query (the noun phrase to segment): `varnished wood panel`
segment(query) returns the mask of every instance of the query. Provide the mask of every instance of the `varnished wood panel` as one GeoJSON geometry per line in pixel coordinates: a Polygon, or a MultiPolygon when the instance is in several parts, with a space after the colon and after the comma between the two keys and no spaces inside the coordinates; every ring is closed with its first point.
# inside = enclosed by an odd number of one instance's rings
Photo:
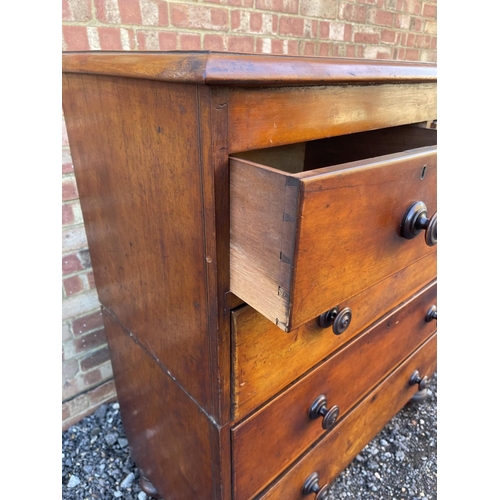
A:
{"type": "Polygon", "coordinates": [[[331,482],[377,434],[417,391],[417,385],[409,386],[409,380],[414,370],[418,370],[421,376],[430,376],[436,371],[436,360],[437,338],[435,334],[405,362],[386,379],[342,420],[338,424],[334,430],[330,433],[305,455],[278,481],[263,494],[258,496],[258,500],[305,500],[301,489],[307,478],[314,472],[318,472],[321,486],[331,482]]]}
{"type": "Polygon", "coordinates": [[[63,101],[72,155],[99,299],[141,342],[157,360],[165,366],[198,403],[209,411],[218,395],[211,388],[211,378],[218,379],[217,370],[210,370],[211,336],[215,334],[209,316],[209,298],[204,220],[203,177],[201,165],[198,125],[198,91],[195,85],[186,86],[143,80],[71,74],[65,74],[63,82],[63,101]]]}
{"type": "Polygon", "coordinates": [[[229,147],[230,153],[282,145],[363,131],[432,120],[437,117],[437,106],[436,83],[420,83],[419,84],[339,85],[312,87],[265,88],[257,89],[231,88],[229,92],[229,147]]]}
{"type": "Polygon", "coordinates": [[[219,433],[217,426],[160,366],[129,332],[125,331],[107,311],[103,309],[103,315],[122,418],[132,455],[142,474],[151,481],[164,500],[185,500],[192,499],[209,500],[222,499],[217,480],[213,475],[213,462],[218,453],[217,440],[219,433]]]}
{"type": "Polygon", "coordinates": [[[374,321],[408,298],[436,277],[437,254],[434,252],[340,304],[331,304],[342,309],[349,306],[353,314],[350,326],[342,335],[334,335],[331,328],[324,329],[319,327],[314,319],[290,333],[284,332],[255,310],[249,306],[239,308],[232,313],[234,382],[233,383],[233,410],[234,420],[238,420],[272,397],[327,356],[335,351],[367,327],[374,321]]]}
{"type": "Polygon", "coordinates": [[[326,431],[321,427],[322,419],[311,420],[307,414],[314,400],[321,395],[327,396],[328,408],[338,405],[341,418],[383,378],[408,356],[435,331],[436,322],[426,322],[425,317],[431,306],[436,304],[436,287],[434,283],[422,291],[410,301],[382,319],[272,401],[233,429],[232,440],[234,471],[235,500],[245,500],[254,496],[263,486],[271,481],[326,431]]]}
{"type": "Polygon", "coordinates": [[[185,83],[205,83],[211,85],[294,85],[336,83],[369,83],[392,82],[396,83],[436,81],[436,65],[430,63],[329,58],[319,57],[305,57],[255,54],[221,53],[207,51],[137,52],[123,52],[88,51],[63,53],[62,66],[64,72],[107,75],[185,83]]]}
{"type": "Polygon", "coordinates": [[[409,205],[416,200],[425,201],[430,215],[436,211],[436,188],[437,170],[436,147],[427,147],[396,154],[299,173],[293,175],[237,158],[230,159],[230,238],[230,290],[285,331],[290,331],[367,288],[435,250],[425,244],[423,233],[411,241],[400,237],[400,225],[409,205]],[[422,179],[423,166],[426,174],[422,179]]]}

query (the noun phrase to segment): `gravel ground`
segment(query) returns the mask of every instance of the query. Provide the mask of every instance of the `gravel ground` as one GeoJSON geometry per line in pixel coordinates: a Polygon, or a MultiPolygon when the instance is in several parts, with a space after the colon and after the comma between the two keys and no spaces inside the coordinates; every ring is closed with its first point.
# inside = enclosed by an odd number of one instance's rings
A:
{"type": "MultiPolygon", "coordinates": [[[[347,499],[366,500],[437,500],[437,459],[436,455],[437,423],[437,376],[433,376],[430,386],[431,397],[423,404],[404,407],[333,483],[329,500],[347,499]]],[[[124,432],[118,403],[103,405],[92,415],[62,433],[62,500],[91,500],[98,499],[151,500],[139,487],[139,475],[131,456],[124,432]]]]}

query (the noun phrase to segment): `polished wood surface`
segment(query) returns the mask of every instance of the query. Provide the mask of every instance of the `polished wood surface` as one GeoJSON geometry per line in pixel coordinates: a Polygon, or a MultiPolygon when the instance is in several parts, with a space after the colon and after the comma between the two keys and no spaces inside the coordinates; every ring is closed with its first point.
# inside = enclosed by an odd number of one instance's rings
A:
{"type": "Polygon", "coordinates": [[[285,331],[291,331],[325,311],[435,250],[425,244],[423,235],[410,241],[399,236],[399,227],[409,205],[416,200],[425,201],[430,215],[436,211],[436,184],[437,172],[436,147],[430,146],[400,153],[290,175],[284,172],[234,157],[230,161],[230,233],[231,237],[230,282],[231,291],[285,331]],[[424,165],[426,175],[421,179],[424,165]]]}
{"type": "Polygon", "coordinates": [[[237,421],[265,402],[290,384],[299,376],[303,374],[354,337],[380,317],[417,292],[436,277],[438,255],[434,252],[340,304],[331,304],[341,310],[346,307],[350,308],[353,314],[350,326],[342,335],[334,335],[331,327],[324,329],[318,326],[316,319],[309,322],[290,333],[286,333],[248,305],[238,308],[232,314],[234,380],[233,385],[233,419],[237,421]]]}
{"type": "Polygon", "coordinates": [[[231,153],[318,139],[363,131],[427,121],[435,119],[437,111],[437,87],[435,83],[413,83],[415,84],[341,85],[251,89],[229,88],[229,148],[231,153]]]}
{"type": "Polygon", "coordinates": [[[176,500],[192,498],[211,500],[222,497],[217,490],[218,486],[212,475],[212,463],[217,461],[217,449],[215,437],[218,431],[212,420],[137,341],[104,309],[103,316],[109,345],[114,377],[124,426],[132,454],[137,462],[142,475],[148,478],[164,500],[176,500]]]}
{"type": "MultiPolygon", "coordinates": [[[[356,370],[358,356],[373,360],[377,353],[361,340],[373,334],[373,344],[389,351],[366,374],[360,374],[352,393],[339,392],[343,414],[383,376],[394,370],[424,337],[419,326],[402,333],[397,342],[387,332],[399,331],[420,313],[413,306],[401,309],[399,305],[435,278],[436,250],[423,247],[423,241],[406,241],[394,235],[407,204],[419,196],[435,212],[435,148],[411,153],[400,151],[435,144],[424,124],[436,119],[436,66],[432,64],[201,52],[90,52],[63,54],[63,106],[98,294],[102,306],[125,430],[142,477],[166,500],[235,500],[235,483],[239,500],[249,500],[288,465],[290,473],[269,490],[270,498],[293,498],[305,442],[323,438],[316,421],[294,444],[277,442],[283,459],[268,467],[254,445],[272,433],[277,418],[269,409],[290,405],[288,397],[337,355],[347,359],[331,370],[341,378],[356,370]],[[336,305],[356,308],[351,328],[337,339],[330,330],[318,332],[314,318],[336,305]],[[280,310],[281,329],[259,315],[244,305],[249,292],[272,311],[280,310]],[[234,265],[234,250],[240,251],[249,242],[243,268],[234,265]],[[383,316],[400,319],[400,324],[373,324],[383,316]],[[267,296],[254,283],[259,281],[279,298],[267,296]],[[426,177],[419,181],[423,162],[427,162],[426,177]],[[272,165],[282,171],[264,166],[273,155],[272,165]],[[241,218],[235,229],[234,212],[241,218]],[[254,426],[261,418],[265,427],[254,426]]],[[[387,420],[389,413],[374,415],[378,407],[362,402],[372,421],[346,416],[322,443],[345,427],[349,441],[362,444],[387,420]]],[[[400,403],[399,376],[381,386],[400,403]]],[[[303,406],[310,404],[303,389],[296,396],[303,406]]],[[[305,457],[323,465],[315,450],[305,457]]],[[[350,451],[333,465],[339,471],[350,451]]],[[[286,409],[285,424],[297,417],[286,409]]],[[[404,387],[404,398],[415,391],[404,387]]]]}
{"type": "MultiPolygon", "coordinates": [[[[235,500],[245,500],[252,497],[266,484],[272,480],[287,467],[316,440],[326,432],[322,427],[322,417],[312,421],[307,413],[316,397],[326,395],[329,408],[338,405],[340,419],[362,398],[435,331],[435,322],[425,322],[426,315],[431,306],[436,304],[436,285],[432,284],[406,303],[383,318],[327,360],[232,430],[233,469],[235,500]]],[[[280,368],[270,366],[269,370],[280,368]]]]}
{"type": "Polygon", "coordinates": [[[173,375],[201,406],[210,409],[212,396],[209,376],[200,376],[200,372],[217,376],[210,369],[210,337],[206,332],[210,304],[207,300],[207,266],[204,235],[204,210],[202,194],[202,175],[198,148],[197,111],[198,90],[196,86],[180,86],[158,82],[84,75],[66,74],[63,83],[63,99],[71,148],[99,299],[173,375]]]}
{"type": "Polygon", "coordinates": [[[302,489],[304,483],[311,473],[318,472],[322,486],[331,482],[355,457],[366,445],[409,400],[417,390],[417,385],[410,386],[409,381],[414,370],[418,370],[421,375],[431,376],[436,370],[437,337],[435,334],[386,379],[342,420],[338,424],[334,429],[309,452],[302,457],[283,477],[257,498],[261,500],[304,500],[302,489]]]}
{"type": "Polygon", "coordinates": [[[70,52],[63,54],[62,63],[63,72],[72,73],[95,74],[157,80],[169,82],[248,86],[257,85],[317,85],[329,83],[374,83],[435,82],[437,77],[435,64],[415,62],[375,61],[359,59],[333,59],[321,57],[306,57],[254,54],[222,53],[206,51],[144,52],[94,52],[70,52]]]}

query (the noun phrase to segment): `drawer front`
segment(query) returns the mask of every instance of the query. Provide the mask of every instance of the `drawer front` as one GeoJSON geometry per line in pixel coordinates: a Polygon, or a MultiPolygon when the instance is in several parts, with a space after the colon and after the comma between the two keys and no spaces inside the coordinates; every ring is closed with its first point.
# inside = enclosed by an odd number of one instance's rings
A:
{"type": "Polygon", "coordinates": [[[310,409],[319,396],[325,396],[327,409],[338,406],[340,419],[347,412],[435,331],[436,324],[425,320],[427,312],[436,302],[436,284],[432,283],[417,295],[382,319],[288,389],[232,430],[232,446],[234,465],[233,473],[236,496],[236,500],[249,499],[279,474],[294,460],[327,431],[323,427],[329,417],[310,418],[310,409]]]}
{"type": "Polygon", "coordinates": [[[230,290],[286,332],[290,331],[321,314],[335,304],[342,302],[436,250],[425,243],[424,232],[411,240],[400,236],[400,227],[409,206],[418,200],[425,203],[429,217],[436,212],[437,153],[434,145],[391,155],[298,173],[291,174],[238,158],[230,159],[230,290]]]}
{"type": "Polygon", "coordinates": [[[408,299],[436,277],[436,252],[434,252],[340,304],[331,304],[330,307],[338,306],[339,311],[349,308],[352,312],[352,320],[346,331],[340,335],[335,335],[332,328],[320,328],[316,320],[312,320],[291,333],[284,332],[250,306],[240,308],[232,312],[233,377],[233,419],[238,420],[260,406],[303,374],[354,337],[380,317],[408,299]]]}
{"type": "Polygon", "coordinates": [[[409,400],[417,390],[417,386],[408,384],[414,371],[418,370],[421,375],[431,376],[436,370],[437,335],[434,335],[344,418],[338,424],[336,428],[303,457],[278,481],[259,497],[259,500],[303,500],[307,498],[313,499],[315,495],[304,496],[302,492],[303,485],[308,477],[315,472],[319,475],[320,486],[331,483],[364,447],[409,400]]]}

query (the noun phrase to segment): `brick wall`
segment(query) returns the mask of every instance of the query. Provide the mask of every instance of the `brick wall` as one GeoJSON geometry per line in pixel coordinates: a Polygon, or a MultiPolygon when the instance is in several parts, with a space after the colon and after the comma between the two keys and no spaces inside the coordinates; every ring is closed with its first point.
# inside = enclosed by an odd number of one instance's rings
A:
{"type": "MultiPolygon", "coordinates": [[[[436,27],[437,4],[431,0],[358,0],[352,1],[320,0],[62,0],[62,50],[204,50],[405,60],[436,61],[437,32],[436,27]]],[[[63,288],[63,429],[93,411],[99,405],[116,397],[109,358],[98,303],[63,117],[62,152],[63,288]]]]}

